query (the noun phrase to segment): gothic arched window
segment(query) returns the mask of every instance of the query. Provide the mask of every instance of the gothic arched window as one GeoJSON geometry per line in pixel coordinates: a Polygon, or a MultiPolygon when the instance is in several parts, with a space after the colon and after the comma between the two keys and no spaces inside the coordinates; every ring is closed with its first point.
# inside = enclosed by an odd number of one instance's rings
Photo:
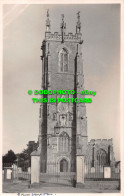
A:
{"type": "Polygon", "coordinates": [[[68,72],[68,53],[66,49],[65,48],[61,49],[61,51],[59,53],[59,66],[60,72],[68,72]]]}
{"type": "Polygon", "coordinates": [[[107,163],[107,154],[105,150],[101,149],[97,152],[97,158],[99,165],[106,165],[107,163]]]}
{"type": "Polygon", "coordinates": [[[63,132],[64,133],[60,134],[59,139],[59,144],[58,142],[59,148],[58,147],[59,151],[60,152],[69,152],[69,137],[67,133],[63,132]]]}

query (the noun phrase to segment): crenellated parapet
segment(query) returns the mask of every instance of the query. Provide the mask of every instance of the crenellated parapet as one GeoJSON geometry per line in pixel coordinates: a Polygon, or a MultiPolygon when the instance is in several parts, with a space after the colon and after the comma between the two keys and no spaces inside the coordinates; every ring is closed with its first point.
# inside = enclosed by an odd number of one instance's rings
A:
{"type": "MultiPolygon", "coordinates": [[[[82,34],[80,33],[81,34],[76,33],[75,35],[72,33],[67,33],[69,34],[64,34],[64,42],[69,42],[67,41],[72,42],[70,41],[81,44],[83,43],[82,37],[81,39],[82,34]]],[[[48,41],[48,40],[51,41],[60,41],[58,42],[62,41],[62,35],[57,32],[54,32],[54,34],[46,32],[45,36],[45,40],[48,41]]]]}
{"type": "Polygon", "coordinates": [[[49,9],[47,12],[46,28],[45,37],[45,41],[52,41],[64,43],[65,42],[70,42],[82,44],[83,43],[81,31],[81,25],[80,16],[80,12],[77,13],[77,17],[76,32],[75,34],[71,33],[66,34],[66,24],[64,20],[64,14],[62,14],[62,20],[60,24],[60,33],[57,32],[51,33],[50,29],[51,27],[51,25],[49,17],[49,9]]]}
{"type": "Polygon", "coordinates": [[[111,145],[112,147],[113,143],[113,139],[112,138],[110,139],[91,139],[88,143],[88,145],[92,145],[90,146],[95,145],[104,145],[102,146],[106,145],[109,146],[107,145],[111,145]]]}

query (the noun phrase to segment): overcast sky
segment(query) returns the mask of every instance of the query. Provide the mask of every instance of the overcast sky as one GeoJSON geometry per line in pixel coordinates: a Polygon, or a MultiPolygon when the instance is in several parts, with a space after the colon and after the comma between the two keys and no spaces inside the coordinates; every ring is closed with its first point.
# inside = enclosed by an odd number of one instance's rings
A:
{"type": "Polygon", "coordinates": [[[84,5],[4,5],[3,14],[4,14],[3,23],[3,74],[3,154],[4,154],[11,149],[16,153],[20,152],[25,148],[28,141],[33,140],[37,141],[39,132],[39,104],[33,104],[31,98],[34,96],[29,96],[26,92],[30,89],[34,90],[41,88],[41,62],[40,57],[42,53],[40,49],[42,42],[44,38],[45,28],[46,12],[49,7],[50,12],[51,30],[53,32],[60,31],[61,14],[65,14],[65,20],[67,28],[67,32],[71,32],[75,33],[77,17],[76,12],[81,11],[82,37],[84,41],[82,49],[84,66],[85,89],[97,91],[96,95],[91,104],[86,104],[87,110],[88,140],[93,139],[108,139],[113,138],[114,148],[116,159],[120,159],[120,118],[119,114],[120,106],[120,8],[119,4],[89,5],[84,5]]]}

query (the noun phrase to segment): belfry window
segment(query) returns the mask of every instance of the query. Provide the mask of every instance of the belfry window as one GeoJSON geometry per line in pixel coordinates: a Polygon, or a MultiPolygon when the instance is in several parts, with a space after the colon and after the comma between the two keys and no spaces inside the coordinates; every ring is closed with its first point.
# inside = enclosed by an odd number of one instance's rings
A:
{"type": "Polygon", "coordinates": [[[59,64],[60,72],[68,72],[68,54],[67,50],[63,48],[60,52],[59,55],[59,64]]]}

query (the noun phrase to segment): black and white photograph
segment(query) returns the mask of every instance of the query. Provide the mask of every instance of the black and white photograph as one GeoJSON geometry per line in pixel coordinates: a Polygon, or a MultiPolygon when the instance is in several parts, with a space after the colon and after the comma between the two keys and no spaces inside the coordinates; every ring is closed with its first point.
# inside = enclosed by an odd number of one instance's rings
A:
{"type": "Polygon", "coordinates": [[[121,116],[121,32],[121,2],[111,3],[107,2],[98,4],[96,3],[70,3],[65,2],[57,3],[47,3],[43,2],[39,3],[5,3],[3,0],[2,9],[2,116],[2,140],[1,155],[2,163],[1,172],[2,194],[5,195],[11,194],[20,196],[24,195],[28,196],[48,194],[55,195],[62,193],[78,193],[82,194],[93,193],[112,193],[121,194],[122,189],[121,182],[121,166],[122,162],[121,157],[122,150],[121,145],[121,126],[120,122],[121,116]]]}

